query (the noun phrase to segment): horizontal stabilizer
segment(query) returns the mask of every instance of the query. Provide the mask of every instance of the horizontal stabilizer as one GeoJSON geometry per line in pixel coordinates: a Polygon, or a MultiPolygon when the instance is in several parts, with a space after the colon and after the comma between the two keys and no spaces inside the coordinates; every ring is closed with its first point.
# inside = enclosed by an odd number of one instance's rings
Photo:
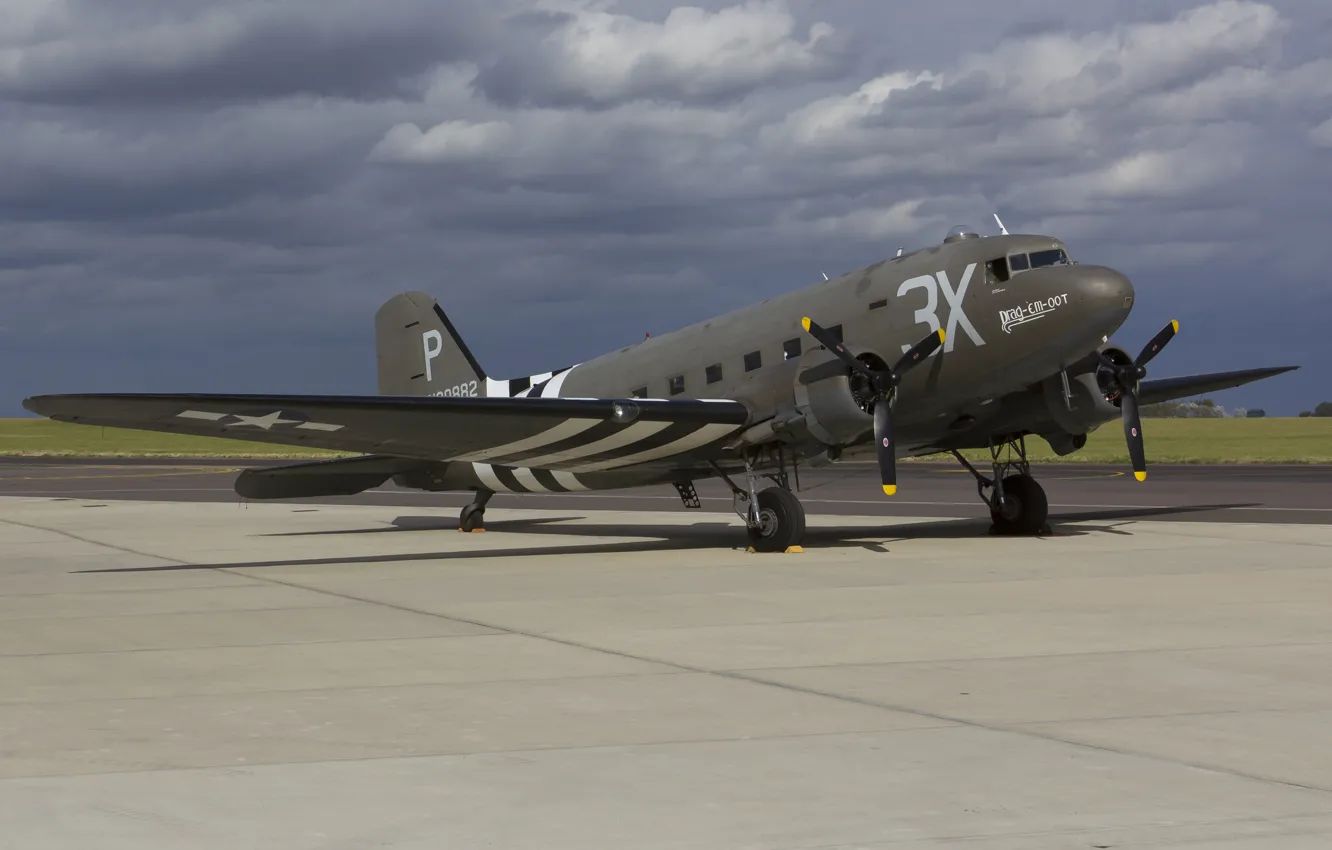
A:
{"type": "Polygon", "coordinates": [[[252,468],[242,471],[235,482],[235,491],[244,498],[261,500],[265,499],[308,498],[357,494],[381,485],[393,475],[408,472],[420,466],[420,461],[391,457],[372,455],[273,467],[252,468]]]}
{"type": "Polygon", "coordinates": [[[1154,404],[1232,388],[1285,373],[1300,368],[1296,366],[1284,366],[1205,374],[1143,381],[1137,394],[1140,404],[1154,404]]]}

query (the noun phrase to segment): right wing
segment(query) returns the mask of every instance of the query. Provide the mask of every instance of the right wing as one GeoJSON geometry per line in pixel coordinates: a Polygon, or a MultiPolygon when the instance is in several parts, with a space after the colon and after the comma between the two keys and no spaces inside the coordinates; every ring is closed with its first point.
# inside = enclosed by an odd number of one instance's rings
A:
{"type": "Polygon", "coordinates": [[[1139,405],[1154,404],[1232,388],[1299,369],[1295,366],[1254,369],[1142,381],[1138,391],[1139,405]]]}
{"type": "Polygon", "coordinates": [[[442,461],[467,461],[576,472],[614,469],[701,453],[716,454],[721,442],[749,422],[748,408],[732,400],[590,399],[538,398],[152,394],[148,395],[51,395],[25,399],[25,408],[59,421],[329,449],[365,454],[442,461]]]}

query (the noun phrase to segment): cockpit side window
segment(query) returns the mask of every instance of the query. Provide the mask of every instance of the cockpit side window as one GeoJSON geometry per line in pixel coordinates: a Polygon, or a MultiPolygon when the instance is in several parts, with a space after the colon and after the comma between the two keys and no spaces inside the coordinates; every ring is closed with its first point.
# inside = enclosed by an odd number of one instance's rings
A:
{"type": "Polygon", "coordinates": [[[1003,257],[987,262],[987,267],[994,280],[998,282],[1007,282],[1010,278],[1009,266],[1007,259],[1003,257]]]}
{"type": "Polygon", "coordinates": [[[1050,266],[1069,264],[1069,258],[1063,249],[1051,249],[1046,251],[1032,252],[1030,256],[1031,265],[1032,269],[1050,266]]]}
{"type": "Polygon", "coordinates": [[[1025,271],[1031,267],[1028,258],[1027,254],[1018,254],[1009,257],[1008,262],[1013,272],[1025,271]]]}

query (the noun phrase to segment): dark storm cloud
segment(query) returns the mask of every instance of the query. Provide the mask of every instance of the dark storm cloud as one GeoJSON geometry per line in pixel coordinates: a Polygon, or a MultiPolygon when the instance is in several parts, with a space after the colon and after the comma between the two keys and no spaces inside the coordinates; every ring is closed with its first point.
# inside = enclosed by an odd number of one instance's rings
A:
{"type": "Polygon", "coordinates": [[[579,360],[677,326],[939,239],[952,223],[987,228],[997,207],[1011,228],[1062,235],[1082,258],[1123,267],[1140,287],[1129,343],[1154,330],[1166,313],[1221,337],[1171,346],[1172,369],[1209,369],[1332,355],[1316,320],[1330,309],[1322,289],[1321,229],[1332,208],[1319,177],[1332,163],[1332,65],[1316,36],[1332,19],[1326,4],[1133,0],[1077,5],[1045,0],[993,4],[948,0],[910,8],[868,0],[827,3],[714,0],[689,11],[668,0],[480,2],[320,2],[12,0],[0,8],[0,354],[26,365],[0,380],[0,410],[15,410],[23,393],[96,389],[373,391],[372,314],[383,298],[408,288],[436,294],[491,372],[523,374],[579,360]],[[1279,322],[1289,358],[1261,343],[1279,322]]]}
{"type": "Polygon", "coordinates": [[[815,22],[802,31],[786,4],[765,0],[753,1],[712,11],[693,6],[671,7],[646,20],[613,10],[581,9],[577,13],[545,12],[514,16],[506,21],[506,37],[495,58],[483,64],[475,82],[478,91],[493,102],[506,106],[605,108],[633,100],[713,104],[734,102],[762,88],[840,77],[849,70],[852,58],[848,41],[825,23],[815,22]]]}
{"type": "Polygon", "coordinates": [[[52,4],[47,24],[32,26],[28,42],[8,46],[6,61],[0,63],[0,96],[30,102],[75,104],[184,104],[304,95],[369,99],[410,94],[418,89],[420,75],[435,65],[482,56],[495,37],[493,16],[485,13],[480,0],[361,2],[350,0],[308,0],[280,3],[214,3],[183,7],[176,2],[133,5],[83,0],[66,4],[52,4]]]}

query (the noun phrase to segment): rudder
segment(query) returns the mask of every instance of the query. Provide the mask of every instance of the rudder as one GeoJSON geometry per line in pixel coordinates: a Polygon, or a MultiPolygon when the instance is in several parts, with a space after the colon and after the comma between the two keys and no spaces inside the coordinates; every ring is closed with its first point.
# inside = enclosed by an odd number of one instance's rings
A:
{"type": "Polygon", "coordinates": [[[409,292],[396,295],[381,306],[376,315],[376,341],[378,372],[378,387],[380,395],[423,396],[483,396],[487,394],[485,374],[435,299],[425,293],[409,292]]]}

